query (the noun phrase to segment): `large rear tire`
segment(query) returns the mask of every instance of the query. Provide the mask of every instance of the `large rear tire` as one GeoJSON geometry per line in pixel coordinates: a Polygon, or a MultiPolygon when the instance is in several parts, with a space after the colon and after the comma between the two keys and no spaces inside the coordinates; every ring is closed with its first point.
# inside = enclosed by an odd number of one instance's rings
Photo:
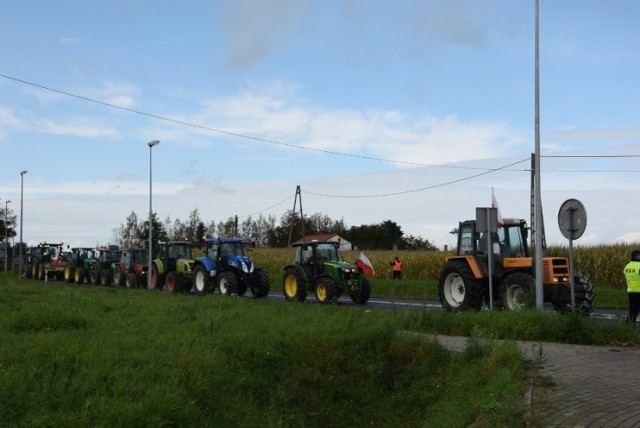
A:
{"type": "Polygon", "coordinates": [[[446,264],[439,280],[439,289],[438,287],[440,301],[444,309],[448,311],[481,310],[483,295],[482,285],[474,277],[469,267],[465,262],[455,261],[446,264]]]}
{"type": "Polygon", "coordinates": [[[234,273],[229,271],[224,271],[226,272],[221,272],[218,276],[218,288],[221,294],[226,295],[237,294],[237,279],[234,273]]]}
{"type": "Polygon", "coordinates": [[[27,264],[25,267],[25,269],[24,274],[27,279],[29,279],[33,278],[33,265],[31,264],[27,264]]]}
{"type": "Polygon", "coordinates": [[[317,301],[322,304],[326,304],[330,302],[335,296],[335,286],[330,278],[326,277],[319,277],[314,286],[315,296],[317,301]]]}
{"type": "Polygon", "coordinates": [[[283,278],[283,292],[286,300],[291,301],[304,302],[306,298],[306,290],[304,282],[301,276],[295,268],[291,267],[285,270],[283,278]]]}
{"type": "Polygon", "coordinates": [[[94,285],[99,285],[100,279],[100,274],[97,266],[94,265],[90,271],[89,278],[91,284],[94,285]]]}
{"type": "Polygon", "coordinates": [[[505,309],[515,311],[523,309],[526,305],[526,299],[530,292],[532,279],[530,275],[522,272],[516,272],[507,276],[502,283],[502,304],[505,309]]]}
{"type": "Polygon", "coordinates": [[[263,269],[259,269],[254,272],[254,275],[252,279],[251,290],[252,295],[256,298],[260,298],[265,297],[269,294],[270,290],[270,279],[269,275],[267,271],[263,269]]]}
{"type": "Polygon", "coordinates": [[[203,295],[209,292],[210,285],[210,281],[209,274],[205,268],[201,265],[197,265],[194,271],[192,283],[192,288],[190,292],[196,295],[203,295]]]}
{"type": "Polygon", "coordinates": [[[151,289],[154,290],[161,290],[162,288],[162,283],[160,275],[158,269],[155,265],[152,266],[151,275],[151,289]]]}
{"type": "Polygon", "coordinates": [[[70,266],[69,265],[65,267],[63,275],[63,279],[65,283],[72,283],[74,278],[74,269],[70,266]]]}
{"type": "Polygon", "coordinates": [[[126,275],[124,272],[120,271],[121,270],[117,267],[113,273],[113,283],[114,287],[120,287],[125,285],[126,275]]]}
{"type": "Polygon", "coordinates": [[[171,271],[166,274],[165,282],[165,286],[164,289],[169,292],[171,293],[180,291],[180,279],[176,271],[171,271]]]}
{"type": "Polygon", "coordinates": [[[105,286],[112,286],[112,272],[110,269],[104,268],[100,273],[100,285],[105,286]]]}
{"type": "Polygon", "coordinates": [[[84,282],[84,272],[82,268],[76,268],[74,272],[74,283],[82,285],[84,282]]]}
{"type": "Polygon", "coordinates": [[[363,276],[361,280],[360,287],[354,291],[351,292],[350,296],[352,301],[357,304],[365,304],[369,300],[371,291],[370,284],[367,278],[363,276]]]}
{"type": "Polygon", "coordinates": [[[130,272],[126,276],[125,280],[125,284],[126,288],[136,288],[138,287],[138,283],[137,278],[135,274],[130,272]]]}

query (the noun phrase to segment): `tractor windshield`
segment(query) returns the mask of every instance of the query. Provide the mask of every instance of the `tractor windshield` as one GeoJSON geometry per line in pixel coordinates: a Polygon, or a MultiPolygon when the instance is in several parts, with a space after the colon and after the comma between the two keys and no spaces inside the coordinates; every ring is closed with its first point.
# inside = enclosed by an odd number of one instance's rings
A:
{"type": "Polygon", "coordinates": [[[148,263],[148,259],[146,251],[132,251],[130,254],[130,263],[133,264],[139,264],[148,263]]]}
{"type": "Polygon", "coordinates": [[[185,244],[186,245],[173,245],[169,246],[168,250],[168,254],[169,258],[182,258],[191,259],[191,247],[185,244]]]}
{"type": "Polygon", "coordinates": [[[229,242],[227,243],[222,243],[220,249],[222,257],[233,255],[238,256],[244,256],[243,245],[239,242],[229,242]]]}
{"type": "Polygon", "coordinates": [[[320,258],[324,261],[338,261],[339,259],[336,247],[335,245],[328,243],[322,243],[317,245],[316,250],[316,257],[320,258]]]}

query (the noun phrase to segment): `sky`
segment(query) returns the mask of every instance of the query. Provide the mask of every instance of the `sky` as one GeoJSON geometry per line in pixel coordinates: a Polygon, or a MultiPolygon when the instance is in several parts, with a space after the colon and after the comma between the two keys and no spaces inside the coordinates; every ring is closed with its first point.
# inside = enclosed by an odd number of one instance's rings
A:
{"type": "MultiPolygon", "coordinates": [[[[62,0],[55,2],[4,0],[0,19],[0,203],[22,217],[22,240],[29,243],[64,241],[72,246],[107,244],[132,211],[142,218],[148,215],[151,174],[153,210],[161,220],[186,219],[195,208],[206,222],[271,215],[278,219],[293,207],[296,187],[300,186],[304,214],[322,213],[351,227],[395,220],[405,234],[423,238],[440,248],[456,246],[452,228],[475,215],[475,207],[490,207],[493,188],[502,216],[531,219],[531,157],[535,150],[535,0],[213,0],[158,1],[142,0],[62,0]],[[161,142],[150,150],[150,140],[161,142]]],[[[539,132],[541,194],[546,241],[550,244],[569,245],[557,222],[562,202],[576,198],[586,207],[587,228],[574,246],[640,242],[638,186],[640,153],[640,60],[638,56],[640,3],[634,0],[539,0],[539,132]]]]}

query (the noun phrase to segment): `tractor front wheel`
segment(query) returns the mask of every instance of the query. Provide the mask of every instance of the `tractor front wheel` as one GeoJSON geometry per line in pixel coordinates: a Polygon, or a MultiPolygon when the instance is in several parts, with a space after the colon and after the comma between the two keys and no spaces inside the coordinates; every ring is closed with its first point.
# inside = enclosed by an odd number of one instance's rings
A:
{"type": "MultiPolygon", "coordinates": [[[[596,298],[594,287],[590,280],[585,276],[578,274],[574,276],[574,293],[576,313],[587,316],[594,310],[596,298]]],[[[555,310],[561,312],[572,312],[571,302],[570,285],[558,285],[552,296],[552,303],[555,310]]]]}
{"type": "Polygon", "coordinates": [[[291,267],[285,270],[283,278],[283,291],[285,298],[289,301],[293,301],[304,302],[306,298],[306,291],[304,282],[301,276],[295,268],[291,267]]]}
{"type": "Polygon", "coordinates": [[[237,278],[233,272],[226,271],[219,274],[218,282],[218,286],[220,293],[224,295],[229,295],[237,293],[237,278]]]}
{"type": "Polygon", "coordinates": [[[113,285],[112,284],[112,273],[110,269],[103,269],[100,274],[100,285],[107,286],[113,285]]]}
{"type": "Polygon", "coordinates": [[[523,309],[526,303],[526,298],[530,291],[531,287],[531,276],[525,273],[519,272],[508,275],[504,280],[502,287],[502,303],[505,309],[515,311],[523,309]]]}
{"type": "Polygon", "coordinates": [[[160,290],[162,287],[160,275],[158,269],[155,265],[152,266],[151,275],[151,289],[156,290],[160,290]]]}
{"type": "Polygon", "coordinates": [[[314,287],[315,295],[317,301],[322,304],[326,304],[330,302],[334,298],[335,294],[335,286],[330,278],[326,277],[320,277],[316,282],[314,287]]]}
{"type": "Polygon", "coordinates": [[[482,298],[483,296],[481,284],[475,279],[468,265],[463,262],[452,262],[445,265],[439,280],[439,285],[438,289],[440,302],[445,310],[449,311],[480,310],[482,305],[482,298]]]}
{"type": "Polygon", "coordinates": [[[363,277],[361,280],[360,285],[357,289],[353,290],[350,295],[352,301],[357,304],[365,304],[369,300],[371,291],[370,284],[367,278],[363,277]]]}
{"type": "Polygon", "coordinates": [[[263,269],[259,269],[255,271],[253,279],[251,286],[251,291],[252,295],[256,298],[260,298],[265,297],[269,294],[270,290],[270,278],[267,272],[263,269]]]}
{"type": "Polygon", "coordinates": [[[209,290],[210,285],[209,282],[209,275],[203,265],[197,265],[194,271],[192,283],[192,288],[191,293],[198,295],[202,295],[206,294],[209,290]]]}

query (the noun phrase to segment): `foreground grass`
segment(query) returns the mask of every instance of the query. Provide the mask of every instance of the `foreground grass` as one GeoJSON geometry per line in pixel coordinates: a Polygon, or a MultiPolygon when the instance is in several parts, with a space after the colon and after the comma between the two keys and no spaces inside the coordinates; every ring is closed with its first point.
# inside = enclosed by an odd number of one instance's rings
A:
{"type": "Polygon", "coordinates": [[[463,353],[453,353],[422,336],[401,332],[432,333],[501,339],[520,339],[590,344],[639,345],[637,336],[621,323],[609,328],[596,321],[572,315],[542,314],[535,311],[450,314],[445,312],[368,310],[366,306],[297,304],[210,295],[200,298],[139,290],[81,287],[31,281],[16,281],[12,276],[0,276],[0,404],[0,421],[9,426],[297,426],[523,426],[527,424],[524,392],[532,374],[513,342],[484,345],[472,339],[463,353]]]}

